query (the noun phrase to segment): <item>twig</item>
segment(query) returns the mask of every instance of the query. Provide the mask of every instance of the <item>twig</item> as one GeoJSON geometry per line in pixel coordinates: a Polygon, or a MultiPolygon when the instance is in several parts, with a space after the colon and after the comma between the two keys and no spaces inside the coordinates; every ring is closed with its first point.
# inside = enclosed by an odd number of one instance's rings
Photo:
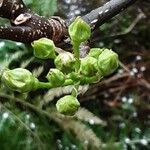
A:
{"type": "Polygon", "coordinates": [[[120,36],[125,35],[131,32],[139,21],[144,18],[145,18],[144,12],[143,14],[142,12],[139,14],[138,15],[135,19],[134,21],[133,19],[133,22],[131,24],[125,31],[114,34],[113,34],[108,37],[116,37],[120,36]]]}

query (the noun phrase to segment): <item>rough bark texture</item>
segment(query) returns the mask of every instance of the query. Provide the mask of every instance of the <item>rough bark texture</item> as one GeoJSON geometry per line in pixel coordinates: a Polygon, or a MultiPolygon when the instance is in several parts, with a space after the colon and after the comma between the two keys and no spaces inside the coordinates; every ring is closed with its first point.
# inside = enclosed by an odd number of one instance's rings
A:
{"type": "Polygon", "coordinates": [[[138,0],[112,0],[108,2],[102,6],[92,11],[86,15],[81,18],[90,25],[92,29],[96,29],[97,27],[101,25],[107,21],[111,18],[118,14],[134,3],[138,0]]]}
{"type": "Polygon", "coordinates": [[[0,38],[5,39],[7,39],[21,42],[26,43],[30,43],[35,40],[44,37],[46,37],[51,39],[56,43],[60,42],[65,36],[67,32],[66,33],[67,28],[64,20],[58,17],[52,17],[48,19],[44,17],[38,15],[32,12],[31,10],[27,9],[25,5],[23,4],[22,0],[1,0],[0,3],[0,17],[6,18],[10,20],[11,26],[6,27],[0,26],[0,38]]]}
{"type": "MultiPolygon", "coordinates": [[[[48,19],[44,17],[38,15],[34,13],[29,9],[26,7],[22,0],[0,0],[0,17],[6,18],[10,20],[11,26],[3,27],[5,26],[0,26],[0,37],[1,39],[5,39],[26,43],[30,43],[33,41],[43,37],[46,37],[53,40],[56,43],[62,42],[66,37],[67,35],[67,27],[66,23],[70,25],[70,21],[66,20],[66,21],[58,17],[52,17],[48,19]]],[[[103,6],[92,11],[88,14],[82,17],[91,27],[93,29],[97,28],[99,26],[132,4],[137,0],[111,0],[111,1],[103,5],[103,6]]]]}

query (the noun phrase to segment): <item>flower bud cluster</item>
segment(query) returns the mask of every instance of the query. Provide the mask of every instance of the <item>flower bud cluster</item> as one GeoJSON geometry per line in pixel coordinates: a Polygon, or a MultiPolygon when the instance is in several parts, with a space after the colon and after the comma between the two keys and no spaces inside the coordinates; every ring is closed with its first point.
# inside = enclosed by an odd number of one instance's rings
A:
{"type": "Polygon", "coordinates": [[[58,51],[57,47],[55,46],[54,42],[46,38],[42,38],[33,42],[32,46],[34,50],[34,56],[41,59],[54,59],[54,61],[56,68],[50,69],[46,77],[48,81],[47,83],[41,82],[33,76],[31,72],[25,69],[19,68],[11,70],[5,70],[2,76],[2,80],[6,86],[15,91],[21,92],[21,93],[25,92],[29,92],[36,89],[41,88],[48,88],[48,89],[57,87],[61,87],[69,85],[74,85],[76,92],[72,91],[72,95],[68,95],[61,98],[57,101],[56,106],[57,110],[61,113],[67,115],[74,115],[78,109],[80,105],[79,101],[76,99],[79,85],[91,84],[98,81],[102,78],[111,74],[116,70],[119,64],[118,55],[114,52],[112,50],[96,48],[92,48],[88,54],[85,58],[79,58],[79,45],[83,42],[87,41],[91,35],[91,31],[89,26],[80,18],[82,17],[77,17],[73,23],[69,27],[69,33],[74,50],[72,51],[75,53],[66,52],[62,50],[58,51]]]}

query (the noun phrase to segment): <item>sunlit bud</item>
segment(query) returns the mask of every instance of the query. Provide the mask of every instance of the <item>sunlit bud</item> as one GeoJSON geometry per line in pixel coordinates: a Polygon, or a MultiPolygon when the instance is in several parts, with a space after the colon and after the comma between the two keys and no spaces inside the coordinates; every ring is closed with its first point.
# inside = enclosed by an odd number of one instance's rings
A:
{"type": "Polygon", "coordinates": [[[68,72],[72,72],[75,68],[75,61],[76,61],[73,55],[74,54],[72,54],[68,52],[63,52],[65,53],[61,53],[56,57],[55,62],[56,68],[62,71],[63,72],[67,73],[68,72]]]}
{"type": "Polygon", "coordinates": [[[73,23],[69,26],[69,34],[71,38],[72,41],[78,43],[80,43],[86,41],[90,38],[91,32],[90,26],[85,22],[83,21],[81,17],[77,17],[73,23]]]}
{"type": "Polygon", "coordinates": [[[111,50],[106,49],[99,55],[98,62],[98,68],[100,72],[102,75],[103,76],[107,76],[111,74],[117,69],[119,65],[119,61],[117,53],[116,53],[111,50]]]}
{"type": "Polygon", "coordinates": [[[50,69],[50,70],[46,77],[48,80],[52,85],[53,87],[54,85],[54,87],[63,85],[63,84],[65,81],[65,76],[60,70],[56,69],[50,69]]]}
{"type": "Polygon", "coordinates": [[[55,50],[55,46],[52,40],[46,38],[42,38],[38,40],[37,40],[32,43],[32,47],[34,48],[34,56],[41,59],[46,59],[50,58],[54,59],[56,57],[55,50]]]}
{"type": "Polygon", "coordinates": [[[90,77],[91,76],[95,76],[98,71],[97,61],[98,60],[93,57],[88,56],[86,57],[82,59],[81,58],[81,62],[80,71],[82,75],[89,76],[90,77]]]}
{"type": "Polygon", "coordinates": [[[59,99],[56,104],[57,111],[65,115],[74,115],[80,106],[80,104],[78,100],[76,99],[78,98],[76,98],[71,95],[66,95],[68,96],[65,96],[59,99]]]}
{"type": "Polygon", "coordinates": [[[97,48],[93,48],[89,50],[91,51],[88,53],[88,56],[94,57],[94,58],[98,59],[99,55],[103,52],[104,49],[97,48]]]}
{"type": "Polygon", "coordinates": [[[35,90],[37,88],[38,84],[38,79],[35,78],[32,74],[32,73],[25,69],[19,68],[18,68],[11,70],[7,70],[3,72],[2,76],[2,80],[6,86],[12,90],[17,91],[22,93],[25,92],[30,92],[31,90],[35,90]]]}

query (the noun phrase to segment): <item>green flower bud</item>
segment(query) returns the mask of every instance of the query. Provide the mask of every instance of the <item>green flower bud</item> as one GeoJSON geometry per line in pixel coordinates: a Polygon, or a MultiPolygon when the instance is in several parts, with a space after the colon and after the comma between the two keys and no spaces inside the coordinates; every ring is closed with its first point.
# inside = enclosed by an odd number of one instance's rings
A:
{"type": "Polygon", "coordinates": [[[35,78],[32,74],[32,73],[25,69],[20,68],[16,68],[18,69],[8,70],[4,71],[2,75],[2,80],[6,86],[12,90],[17,91],[22,93],[25,92],[31,92],[29,91],[34,90],[36,89],[38,85],[37,86],[38,82],[38,79],[35,78]]]}
{"type": "Polygon", "coordinates": [[[71,72],[75,70],[75,61],[76,61],[73,55],[74,54],[72,54],[68,52],[63,52],[65,53],[61,53],[56,57],[55,62],[56,68],[62,71],[63,72],[67,73],[71,72]]]}
{"type": "Polygon", "coordinates": [[[98,62],[98,68],[100,72],[102,75],[103,76],[107,76],[111,74],[118,68],[119,64],[118,56],[117,53],[116,53],[111,50],[106,49],[99,55],[98,62]]]}
{"type": "Polygon", "coordinates": [[[95,76],[95,75],[98,71],[97,63],[97,59],[96,59],[93,57],[88,56],[86,57],[82,59],[81,58],[81,63],[80,70],[81,74],[82,74],[89,77],[94,76],[95,76]]]}
{"type": "Polygon", "coordinates": [[[88,56],[94,57],[94,58],[98,59],[99,55],[103,52],[104,49],[97,48],[93,48],[89,50],[91,51],[88,53],[88,56]]]}
{"type": "Polygon", "coordinates": [[[49,39],[45,38],[40,38],[42,39],[37,40],[32,43],[32,47],[34,48],[34,56],[41,59],[46,59],[50,58],[54,59],[56,57],[55,50],[55,46],[53,41],[49,39]]]}
{"type": "Polygon", "coordinates": [[[76,111],[77,111],[80,106],[80,104],[78,100],[74,97],[72,95],[68,95],[66,96],[65,96],[58,100],[56,104],[57,111],[63,114],[68,115],[74,115],[76,111]]]}
{"type": "Polygon", "coordinates": [[[80,80],[80,75],[76,72],[72,72],[67,75],[68,78],[74,80],[72,81],[79,82],[80,80]]]}
{"type": "Polygon", "coordinates": [[[69,26],[69,34],[73,42],[80,43],[86,41],[90,38],[91,32],[90,26],[85,22],[83,21],[81,17],[77,17],[73,23],[69,26]]]}
{"type": "Polygon", "coordinates": [[[46,77],[48,80],[52,85],[52,86],[57,87],[63,85],[63,84],[65,81],[65,76],[60,70],[56,69],[50,69],[50,70],[46,77]]]}

